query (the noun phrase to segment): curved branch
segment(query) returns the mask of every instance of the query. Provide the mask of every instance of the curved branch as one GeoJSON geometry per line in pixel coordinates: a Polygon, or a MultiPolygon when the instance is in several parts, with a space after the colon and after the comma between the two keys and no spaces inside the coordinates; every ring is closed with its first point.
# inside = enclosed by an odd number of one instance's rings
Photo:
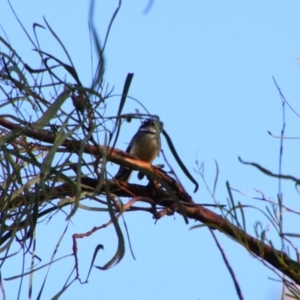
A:
{"type": "MultiPolygon", "coordinates": [[[[99,193],[105,191],[108,185],[109,191],[120,197],[144,197],[148,199],[152,199],[156,205],[159,205],[183,215],[185,214],[189,219],[193,219],[203,223],[212,229],[216,229],[230,236],[258,257],[264,260],[290,278],[296,282],[294,283],[300,284],[300,265],[295,261],[289,258],[287,254],[272,247],[248,234],[221,216],[202,206],[196,205],[192,198],[176,180],[163,171],[135,158],[129,154],[118,149],[108,148],[99,145],[93,146],[88,144],[84,146],[84,152],[92,154],[96,156],[101,155],[106,151],[108,160],[118,164],[123,164],[134,169],[145,171],[146,174],[154,174],[153,178],[159,178],[168,184],[183,206],[183,210],[178,208],[175,200],[161,185],[151,182],[146,186],[134,184],[130,184],[126,182],[118,182],[114,180],[104,182],[103,186],[99,193]]],[[[12,130],[17,129],[22,130],[22,134],[49,143],[54,143],[55,139],[54,135],[46,131],[38,131],[27,127],[23,127],[13,123],[4,118],[0,118],[0,125],[12,130]]],[[[76,193],[66,183],[52,189],[53,195],[50,195],[50,199],[58,198],[63,194],[69,195],[76,193]]],[[[98,180],[91,178],[81,178],[82,190],[86,190],[86,186],[94,189],[98,184],[98,180]]],[[[68,139],[61,144],[68,150],[80,149],[80,141],[68,139]]],[[[40,195],[39,201],[43,201],[43,197],[40,195]]]]}

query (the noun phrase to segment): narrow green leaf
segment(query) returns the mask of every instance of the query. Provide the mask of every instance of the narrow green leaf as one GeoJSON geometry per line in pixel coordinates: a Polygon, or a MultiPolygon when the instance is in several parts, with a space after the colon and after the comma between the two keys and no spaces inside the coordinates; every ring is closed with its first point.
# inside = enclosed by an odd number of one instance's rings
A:
{"type": "Polygon", "coordinates": [[[165,130],[162,130],[162,132],[164,136],[165,137],[169,147],[174,157],[182,170],[187,177],[195,184],[195,188],[194,193],[198,190],[199,186],[199,185],[197,182],[190,173],[186,167],[183,163],[178,154],[173,144],[171,139],[165,130]]]}
{"type": "Polygon", "coordinates": [[[57,112],[61,107],[64,102],[69,96],[69,91],[63,91],[51,105],[40,119],[33,123],[32,126],[35,129],[40,130],[44,128],[48,123],[48,122],[54,118],[57,112]]]}

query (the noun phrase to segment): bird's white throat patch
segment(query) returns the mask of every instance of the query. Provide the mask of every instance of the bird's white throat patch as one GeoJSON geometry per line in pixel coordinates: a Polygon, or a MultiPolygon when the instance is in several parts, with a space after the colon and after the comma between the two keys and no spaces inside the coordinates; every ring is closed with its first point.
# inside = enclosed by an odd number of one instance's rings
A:
{"type": "Polygon", "coordinates": [[[142,128],[139,130],[140,132],[151,133],[156,134],[156,132],[155,128],[142,128]]]}

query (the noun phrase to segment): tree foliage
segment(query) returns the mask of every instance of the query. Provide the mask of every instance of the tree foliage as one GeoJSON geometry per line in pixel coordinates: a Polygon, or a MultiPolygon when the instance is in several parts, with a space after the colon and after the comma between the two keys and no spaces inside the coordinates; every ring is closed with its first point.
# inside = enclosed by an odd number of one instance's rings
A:
{"type": "MultiPolygon", "coordinates": [[[[0,86],[2,99],[0,120],[1,132],[0,144],[1,150],[1,203],[1,236],[0,240],[1,264],[10,264],[17,253],[11,253],[12,246],[18,244],[24,256],[30,256],[34,262],[35,238],[35,231],[40,222],[46,222],[56,213],[64,214],[68,222],[79,209],[109,214],[111,219],[107,224],[96,226],[84,234],[73,235],[73,251],[75,275],[67,280],[63,289],[55,291],[58,298],[76,279],[81,281],[78,267],[77,248],[77,239],[90,236],[95,232],[113,226],[118,239],[118,247],[104,266],[95,266],[103,271],[112,267],[121,261],[125,253],[125,234],[118,223],[123,214],[129,211],[142,211],[150,214],[156,219],[167,217],[176,213],[182,216],[186,222],[194,219],[200,223],[193,228],[205,226],[209,228],[212,234],[217,230],[231,237],[255,257],[274,270],[287,286],[296,299],[300,299],[300,294],[295,285],[300,283],[300,266],[290,253],[285,243],[285,237],[281,229],[283,203],[279,194],[277,203],[272,203],[272,209],[264,213],[270,222],[278,227],[278,235],[282,241],[282,250],[275,249],[271,241],[267,240],[263,230],[257,230],[257,237],[252,236],[246,231],[244,206],[234,200],[229,182],[227,182],[228,198],[227,206],[219,205],[215,198],[215,190],[218,179],[218,171],[213,189],[209,191],[215,204],[220,209],[220,215],[202,205],[196,203],[190,193],[181,184],[176,175],[165,168],[152,166],[115,147],[122,125],[127,121],[151,117],[161,121],[159,117],[146,112],[142,113],[123,114],[123,108],[129,94],[133,74],[128,74],[124,82],[124,87],[119,100],[118,108],[114,115],[107,115],[112,89],[108,88],[103,79],[105,67],[104,52],[110,28],[120,7],[119,5],[112,18],[104,43],[100,43],[95,29],[91,25],[91,32],[98,57],[97,66],[90,87],[83,85],[66,48],[46,20],[44,25],[34,24],[34,37],[40,28],[50,31],[53,37],[64,51],[68,60],[63,61],[42,49],[37,39],[32,39],[30,34],[25,31],[33,46],[33,50],[40,62],[40,67],[25,64],[19,53],[4,36],[0,36],[1,50],[0,86]],[[147,184],[133,184],[115,181],[107,166],[110,162],[128,167],[141,172],[147,176],[147,184]],[[93,203],[89,207],[81,202],[87,198],[93,203]]],[[[176,160],[186,176],[198,187],[197,183],[178,155],[169,135],[161,126],[161,132],[176,160]]],[[[257,168],[267,176],[272,176],[281,180],[292,180],[298,185],[298,178],[272,173],[258,164],[244,162],[257,168]]],[[[244,298],[228,261],[216,238],[216,243],[223,255],[224,261],[230,272],[240,299],[244,298]]],[[[16,276],[30,276],[39,269],[61,261],[54,256],[51,261],[41,267],[31,266],[30,270],[16,276]]],[[[103,246],[99,244],[94,250],[94,254],[91,259],[90,272],[94,265],[94,260],[103,246]]],[[[206,184],[202,168],[198,165],[198,171],[206,184]]],[[[5,279],[5,274],[1,274],[1,280],[5,279]]],[[[262,195],[263,200],[268,200],[262,195]]]]}

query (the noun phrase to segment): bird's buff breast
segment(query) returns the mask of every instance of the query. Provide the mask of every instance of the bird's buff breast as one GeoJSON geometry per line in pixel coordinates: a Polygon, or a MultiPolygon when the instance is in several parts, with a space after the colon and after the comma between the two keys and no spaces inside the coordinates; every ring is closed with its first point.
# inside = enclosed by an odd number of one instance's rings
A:
{"type": "Polygon", "coordinates": [[[138,145],[134,145],[130,152],[133,155],[146,162],[152,163],[152,162],[156,157],[157,156],[160,149],[160,146],[155,135],[151,135],[150,137],[145,139],[144,141],[140,141],[138,145]]]}

